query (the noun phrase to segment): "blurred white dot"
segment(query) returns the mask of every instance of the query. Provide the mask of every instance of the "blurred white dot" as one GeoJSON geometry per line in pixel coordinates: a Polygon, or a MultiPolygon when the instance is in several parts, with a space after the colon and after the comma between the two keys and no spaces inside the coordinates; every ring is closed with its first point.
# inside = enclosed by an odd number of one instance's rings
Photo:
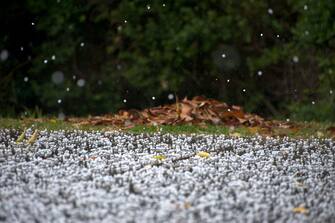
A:
{"type": "Polygon", "coordinates": [[[152,100],[155,100],[156,99],[155,96],[152,96],[152,100]]]}
{"type": "Polygon", "coordinates": [[[123,102],[126,103],[128,101],[125,99],[123,99],[123,102]]]}
{"type": "Polygon", "coordinates": [[[258,76],[262,76],[263,72],[260,70],[257,72],[258,76]]]}
{"type": "Polygon", "coordinates": [[[174,95],[170,93],[168,96],[169,101],[170,100],[173,100],[174,99],[174,95]]]}
{"type": "Polygon", "coordinates": [[[64,73],[61,71],[57,71],[53,73],[52,76],[52,82],[56,84],[61,84],[64,80],[64,73]]]}
{"type": "Polygon", "coordinates": [[[98,85],[102,85],[102,81],[100,80],[98,80],[98,85]]]}
{"type": "Polygon", "coordinates": [[[227,83],[231,82],[230,81],[230,79],[227,79],[227,83]]]}
{"type": "Polygon", "coordinates": [[[330,89],[329,94],[333,94],[333,90],[331,90],[330,89]]]}
{"type": "Polygon", "coordinates": [[[299,61],[299,57],[298,56],[294,56],[292,59],[294,63],[298,63],[299,61]]]}
{"type": "Polygon", "coordinates": [[[124,20],[124,23],[127,23],[127,20],[124,20]]]}
{"type": "Polygon", "coordinates": [[[263,33],[260,33],[260,36],[263,37],[263,33]]]}
{"type": "Polygon", "coordinates": [[[275,36],[278,38],[281,36],[278,34],[275,36]]]}
{"type": "Polygon", "coordinates": [[[20,51],[24,51],[24,47],[22,45],[20,48],[20,51]]]}
{"type": "Polygon", "coordinates": [[[33,26],[36,24],[33,22],[30,24],[33,26]]]}
{"type": "Polygon", "coordinates": [[[122,26],[118,26],[117,29],[119,31],[123,30],[122,29],[122,26]]]}
{"type": "Polygon", "coordinates": [[[48,60],[46,58],[43,62],[45,63],[43,64],[47,64],[48,62],[48,60]]]}
{"type": "Polygon", "coordinates": [[[77,82],[77,86],[82,87],[86,86],[85,85],[85,80],[83,79],[79,79],[77,82]]]}
{"type": "Polygon", "coordinates": [[[147,9],[150,10],[151,9],[150,5],[147,5],[147,9]]]}
{"type": "Polygon", "coordinates": [[[63,100],[59,99],[57,101],[58,104],[62,103],[62,101],[63,100]]]}
{"type": "Polygon", "coordinates": [[[58,119],[60,120],[64,120],[65,118],[65,114],[62,112],[61,111],[58,115],[58,119]]]}
{"type": "Polygon", "coordinates": [[[307,29],[305,32],[305,35],[309,35],[309,31],[307,29]]]}
{"type": "Polygon", "coordinates": [[[161,5],[164,7],[167,5],[164,3],[161,5]]]}
{"type": "Polygon", "coordinates": [[[288,122],[290,122],[290,119],[288,118],[285,120],[288,122]]]}
{"type": "Polygon", "coordinates": [[[67,86],[66,91],[69,92],[70,90],[69,86],[68,88],[67,86]]]}
{"type": "Polygon", "coordinates": [[[51,59],[54,60],[56,59],[56,56],[54,55],[52,55],[51,59]]]}
{"type": "Polygon", "coordinates": [[[3,61],[7,60],[7,59],[9,55],[8,51],[5,49],[3,49],[0,54],[0,58],[2,62],[3,61]]]}
{"type": "Polygon", "coordinates": [[[246,92],[246,89],[241,90],[244,92],[246,92]]]}
{"type": "Polygon", "coordinates": [[[24,77],[24,82],[28,82],[29,80],[29,78],[28,77],[24,77]]]}
{"type": "Polygon", "coordinates": [[[230,112],[232,110],[228,108],[227,111],[230,112]]]}
{"type": "Polygon", "coordinates": [[[82,41],[80,44],[81,47],[84,47],[85,45],[84,41],[83,43],[82,41]]]}
{"type": "Polygon", "coordinates": [[[312,101],[313,106],[315,103],[315,101],[312,101]]]}
{"type": "Polygon", "coordinates": [[[226,58],[226,54],[222,54],[222,58],[226,58]]]}
{"type": "Polygon", "coordinates": [[[268,12],[271,16],[273,13],[273,9],[269,8],[268,11],[268,12]]]}
{"type": "Polygon", "coordinates": [[[76,79],[76,75],[74,75],[72,77],[74,81],[76,79]]]}
{"type": "Polygon", "coordinates": [[[304,10],[308,10],[308,6],[306,5],[304,5],[304,10]]]}

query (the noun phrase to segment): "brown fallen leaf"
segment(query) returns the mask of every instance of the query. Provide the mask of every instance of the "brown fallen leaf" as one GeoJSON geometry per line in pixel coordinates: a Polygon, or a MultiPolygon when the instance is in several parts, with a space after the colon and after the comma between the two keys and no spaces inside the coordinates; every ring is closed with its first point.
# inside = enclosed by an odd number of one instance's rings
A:
{"type": "Polygon", "coordinates": [[[180,116],[181,111],[180,110],[179,97],[178,98],[177,94],[175,98],[176,98],[176,111],[177,117],[179,120],[180,116]]]}
{"type": "Polygon", "coordinates": [[[235,105],[230,106],[223,102],[213,99],[209,99],[201,96],[197,96],[192,99],[185,98],[181,100],[176,96],[176,103],[159,106],[142,110],[136,110],[132,109],[128,110],[121,110],[115,114],[109,114],[102,116],[97,116],[86,118],[69,118],[68,121],[79,125],[106,125],[130,128],[136,125],[165,125],[188,124],[202,125],[207,124],[222,124],[230,126],[241,126],[267,128],[269,133],[272,127],[289,128],[291,126],[285,122],[279,121],[266,121],[261,117],[257,115],[244,112],[243,108],[235,105]]]}
{"type": "Polygon", "coordinates": [[[256,134],[260,132],[262,130],[258,127],[257,126],[253,127],[249,127],[248,130],[251,134],[256,134]]]}
{"type": "Polygon", "coordinates": [[[327,132],[331,134],[332,137],[335,137],[335,126],[330,126],[332,127],[328,127],[326,130],[327,132]]]}
{"type": "Polygon", "coordinates": [[[187,209],[191,207],[191,204],[189,202],[185,202],[184,204],[184,208],[187,209]]]}
{"type": "Polygon", "coordinates": [[[181,109],[179,117],[184,120],[186,121],[190,121],[194,119],[191,116],[192,108],[193,110],[192,106],[186,103],[182,104],[181,105],[181,109]]]}

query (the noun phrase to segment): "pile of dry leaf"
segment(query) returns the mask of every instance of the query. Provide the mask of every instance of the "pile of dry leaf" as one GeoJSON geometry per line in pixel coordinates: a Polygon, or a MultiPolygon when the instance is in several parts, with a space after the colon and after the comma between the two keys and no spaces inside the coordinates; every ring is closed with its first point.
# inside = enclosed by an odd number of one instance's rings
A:
{"type": "Polygon", "coordinates": [[[223,102],[212,99],[208,99],[200,96],[196,96],[191,101],[186,98],[180,101],[177,98],[176,103],[145,109],[141,111],[137,110],[122,110],[115,114],[101,116],[97,116],[83,119],[71,118],[68,121],[83,125],[87,124],[92,125],[110,125],[122,127],[132,127],[136,125],[165,125],[188,124],[196,124],[198,125],[213,124],[217,125],[222,124],[232,126],[237,126],[242,125],[252,127],[256,126],[265,128],[275,125],[285,125],[284,123],[273,121],[266,121],[260,116],[244,112],[242,108],[238,106],[230,106],[223,102]]]}

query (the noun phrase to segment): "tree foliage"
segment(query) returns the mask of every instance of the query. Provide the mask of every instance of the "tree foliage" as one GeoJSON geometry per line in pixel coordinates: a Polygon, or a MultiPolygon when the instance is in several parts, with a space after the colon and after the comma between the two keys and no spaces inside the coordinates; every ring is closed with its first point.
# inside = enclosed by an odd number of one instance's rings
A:
{"type": "Polygon", "coordinates": [[[197,95],[204,95],[244,106],[247,110],[271,116],[292,117],[299,119],[312,119],[335,120],[334,96],[331,91],[335,89],[335,50],[335,2],[330,0],[291,0],[277,1],[249,0],[245,1],[225,0],[198,1],[192,0],[167,1],[89,0],[83,1],[47,0],[28,0],[23,4],[7,2],[5,8],[13,11],[5,10],[1,17],[11,18],[20,13],[16,27],[11,27],[12,21],[7,21],[6,32],[0,44],[0,48],[13,52],[13,56],[0,63],[2,88],[0,99],[5,106],[1,113],[12,112],[16,113],[36,106],[44,112],[74,114],[79,115],[110,112],[123,107],[144,107],[166,102],[168,94],[191,97],[197,95]],[[60,70],[64,75],[64,81],[60,84],[56,84],[51,81],[52,74],[60,70]],[[16,29],[28,30],[26,34],[15,38],[16,29]],[[23,55],[15,51],[23,44],[26,49],[23,55]],[[81,87],[76,86],[79,79],[85,80],[85,85],[81,87]],[[29,82],[23,82],[25,76],[29,77],[29,82]]]}

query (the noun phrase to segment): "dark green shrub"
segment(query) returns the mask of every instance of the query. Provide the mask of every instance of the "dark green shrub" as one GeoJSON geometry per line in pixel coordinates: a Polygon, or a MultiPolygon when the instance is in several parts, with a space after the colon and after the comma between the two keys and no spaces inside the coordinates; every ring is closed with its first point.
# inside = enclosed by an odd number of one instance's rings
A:
{"type": "MultiPolygon", "coordinates": [[[[22,105],[31,109],[37,104],[44,112],[74,114],[79,115],[111,112],[123,107],[134,107],[138,108],[168,102],[167,95],[173,93],[182,96],[204,95],[245,106],[247,110],[270,116],[304,119],[334,120],[334,96],[330,93],[335,87],[334,65],[335,3],[329,0],[313,1],[298,0],[274,1],[255,0],[251,1],[218,0],[204,1],[187,0],[173,1],[92,1],[43,1],[29,0],[25,6],[26,16],[34,20],[36,32],[29,37],[39,36],[35,46],[31,47],[32,63],[17,71],[9,78],[15,86],[6,85],[4,100],[12,98],[6,107],[17,106],[14,112],[23,111],[22,105]],[[58,70],[64,74],[64,81],[57,85],[51,81],[51,75],[58,70]],[[22,72],[27,72],[30,84],[22,83],[22,72]],[[85,87],[77,87],[78,78],[85,80],[85,87]]],[[[17,63],[12,61],[11,65],[0,63],[5,70],[17,63]]]]}

